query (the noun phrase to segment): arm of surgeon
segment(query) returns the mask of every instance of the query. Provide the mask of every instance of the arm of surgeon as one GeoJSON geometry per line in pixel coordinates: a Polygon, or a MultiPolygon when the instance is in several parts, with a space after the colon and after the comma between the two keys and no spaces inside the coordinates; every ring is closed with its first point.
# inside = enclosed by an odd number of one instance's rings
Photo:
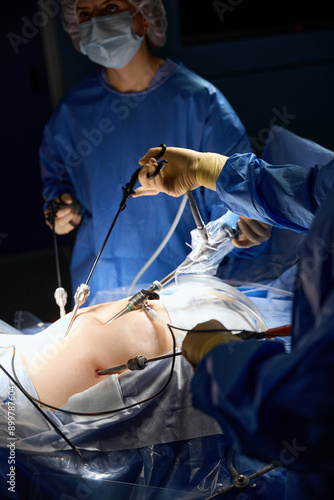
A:
{"type": "MultiPolygon", "coordinates": [[[[124,315],[108,324],[106,322],[125,307],[128,301],[123,300],[85,308],[81,310],[75,320],[69,335],[65,339],[63,328],[58,331],[53,328],[53,334],[49,329],[32,336],[30,345],[20,351],[25,366],[34,385],[40,401],[58,407],[63,406],[71,396],[97,384],[107,376],[100,376],[96,371],[121,364],[125,364],[130,358],[142,355],[148,358],[159,356],[169,352],[172,348],[172,338],[167,326],[163,327],[148,317],[144,309],[139,309],[124,315]]],[[[159,301],[148,301],[149,306],[169,321],[169,317],[163,304],[159,301]]]]}

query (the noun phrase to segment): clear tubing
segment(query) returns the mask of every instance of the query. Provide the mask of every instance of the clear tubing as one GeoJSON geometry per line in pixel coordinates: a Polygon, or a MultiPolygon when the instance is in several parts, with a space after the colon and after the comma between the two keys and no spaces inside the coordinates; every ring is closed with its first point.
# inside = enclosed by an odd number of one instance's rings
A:
{"type": "Polygon", "coordinates": [[[225,298],[231,302],[230,297],[233,303],[237,308],[241,309],[253,318],[257,324],[257,331],[263,331],[267,330],[267,326],[263,320],[259,311],[253,302],[244,294],[237,289],[225,283],[218,278],[204,275],[183,275],[178,278],[178,283],[180,284],[193,282],[195,285],[200,284],[217,290],[225,294],[225,298]]]}
{"type": "Polygon", "coordinates": [[[230,302],[232,302],[235,307],[249,315],[252,319],[253,318],[257,325],[257,327],[255,331],[260,332],[264,331],[268,329],[266,325],[259,314],[255,313],[252,309],[242,302],[238,300],[237,302],[235,298],[231,298],[226,292],[213,291],[215,292],[210,292],[214,295],[230,302]]]}
{"type": "Polygon", "coordinates": [[[176,337],[183,341],[187,333],[179,330],[173,325],[172,325],[162,316],[145,304],[144,303],[145,310],[147,313],[149,317],[160,324],[160,325],[164,327],[168,325],[173,328],[173,332],[176,337]]]}
{"type": "Polygon", "coordinates": [[[185,208],[188,199],[187,195],[184,195],[176,215],[172,224],[170,228],[162,242],[136,276],[130,286],[128,293],[131,294],[134,287],[137,283],[141,277],[146,271],[158,256],[166,245],[173,234],[179,222],[185,208]]]}
{"type": "Polygon", "coordinates": [[[253,288],[258,288],[266,290],[275,293],[283,295],[288,296],[294,297],[294,293],[287,290],[282,289],[259,283],[247,282],[242,281],[226,280],[233,286],[237,286],[253,288]]]}

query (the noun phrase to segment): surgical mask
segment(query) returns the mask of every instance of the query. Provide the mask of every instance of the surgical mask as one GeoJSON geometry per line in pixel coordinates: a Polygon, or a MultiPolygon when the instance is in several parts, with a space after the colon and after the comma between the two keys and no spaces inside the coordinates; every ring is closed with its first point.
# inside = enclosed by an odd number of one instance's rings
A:
{"type": "Polygon", "coordinates": [[[128,10],[117,14],[93,18],[89,21],[79,25],[80,37],[81,37],[80,46],[82,53],[88,56],[90,60],[105,67],[119,69],[127,65],[137,52],[144,38],[136,34],[132,29],[132,15],[128,10]]]}

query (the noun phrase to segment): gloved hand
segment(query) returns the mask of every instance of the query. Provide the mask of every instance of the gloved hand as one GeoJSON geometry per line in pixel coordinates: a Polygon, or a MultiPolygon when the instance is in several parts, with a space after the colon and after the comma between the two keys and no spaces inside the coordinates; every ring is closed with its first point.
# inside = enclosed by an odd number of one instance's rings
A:
{"type": "Polygon", "coordinates": [[[147,179],[147,174],[152,174],[157,167],[157,161],[153,158],[160,152],[161,148],[151,148],[139,161],[139,165],[144,165],[139,174],[138,179],[142,187],[135,190],[134,197],[146,195],[155,195],[160,192],[164,192],[171,196],[178,197],[200,186],[215,190],[216,180],[227,159],[227,157],[213,153],[200,153],[189,149],[168,147],[165,153],[161,158],[169,161],[155,178],[151,180],[147,179]]]}
{"type": "Polygon", "coordinates": [[[218,320],[212,320],[198,325],[187,334],[183,342],[182,349],[182,354],[190,363],[195,370],[203,357],[212,349],[216,346],[216,345],[234,341],[240,342],[242,340],[225,329],[225,328],[218,320]]]}
{"type": "Polygon", "coordinates": [[[272,226],[268,224],[241,216],[237,223],[239,230],[237,238],[232,240],[232,242],[236,247],[241,248],[249,248],[256,245],[259,245],[271,237],[272,226]]]}
{"type": "MultiPolygon", "coordinates": [[[[59,235],[67,234],[80,224],[81,220],[81,215],[79,214],[80,206],[78,202],[74,196],[68,193],[64,193],[55,199],[55,201],[63,206],[59,208],[56,214],[55,223],[55,232],[59,235]],[[72,205],[68,207],[65,205],[72,205]]],[[[53,229],[50,223],[47,218],[49,212],[47,208],[44,213],[46,220],[47,225],[53,229]]]]}

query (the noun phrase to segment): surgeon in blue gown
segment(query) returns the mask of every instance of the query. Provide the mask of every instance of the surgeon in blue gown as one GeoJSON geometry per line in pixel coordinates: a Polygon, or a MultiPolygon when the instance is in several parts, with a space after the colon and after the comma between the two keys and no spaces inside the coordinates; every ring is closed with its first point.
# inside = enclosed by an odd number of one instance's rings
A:
{"type": "MultiPolygon", "coordinates": [[[[43,182],[43,195],[46,200],[58,199],[65,206],[57,212],[56,233],[66,234],[79,225],[71,263],[72,289],[85,282],[103,241],[116,214],[123,195],[122,189],[138,167],[138,160],[152,143],[164,143],[201,150],[208,150],[230,155],[235,152],[243,153],[252,150],[245,129],[235,112],[220,91],[179,62],[159,58],[151,52],[151,48],[160,47],[165,44],[166,14],[161,0],[119,0],[115,1],[91,0],[65,0],[63,4],[64,29],[69,33],[76,48],[99,65],[96,71],[70,90],[57,107],[46,126],[40,150],[41,177],[43,182]],[[79,202],[73,209],[69,204],[75,199],[79,202]]],[[[129,200],[116,225],[90,282],[91,298],[100,290],[129,285],[164,238],[177,212],[180,201],[162,194],[156,199],[129,200]]],[[[149,283],[156,279],[161,279],[178,266],[189,252],[190,232],[196,225],[187,206],[183,216],[169,243],[141,279],[141,283],[149,283]]],[[[200,188],[194,194],[205,221],[216,218],[225,212],[216,193],[200,188]]]]}
{"type": "Polygon", "coordinates": [[[140,176],[143,187],[137,191],[137,195],[165,192],[175,196],[182,194],[181,185],[189,189],[202,185],[216,190],[226,207],[238,213],[281,227],[307,233],[301,256],[296,282],[292,329],[292,353],[286,353],[282,344],[269,341],[249,341],[229,342],[223,330],[210,335],[192,331],[188,334],[183,345],[183,353],[196,369],[192,384],[193,404],[217,419],[237,448],[248,455],[286,467],[288,471],[286,499],[333,499],[332,475],[334,468],[334,432],[332,423],[334,411],[334,180],[334,160],[325,165],[316,165],[308,171],[296,165],[273,166],[257,159],[253,154],[234,155],[228,159],[218,155],[200,154],[191,151],[168,148],[165,156],[170,162],[163,176],[151,181],[144,180],[144,175],[154,167],[154,160],[149,160],[155,150],[150,150],[141,162],[145,165],[140,176]]]}

